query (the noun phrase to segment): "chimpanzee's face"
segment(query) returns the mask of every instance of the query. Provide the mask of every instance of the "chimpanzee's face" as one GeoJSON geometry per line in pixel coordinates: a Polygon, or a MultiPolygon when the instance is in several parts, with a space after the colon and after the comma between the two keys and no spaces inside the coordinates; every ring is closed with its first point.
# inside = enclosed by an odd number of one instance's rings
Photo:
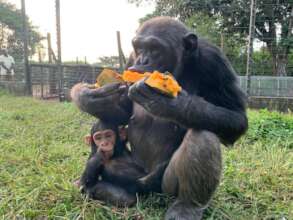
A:
{"type": "Polygon", "coordinates": [[[114,148],[116,140],[116,135],[114,131],[109,129],[105,129],[107,130],[98,131],[94,133],[92,138],[98,149],[103,155],[105,159],[109,159],[113,156],[114,152],[114,148]]]}
{"type": "Polygon", "coordinates": [[[134,50],[131,57],[130,67],[127,69],[139,72],[152,72],[156,70],[163,73],[167,71],[171,73],[177,80],[183,72],[183,67],[186,61],[190,58],[192,53],[194,53],[197,47],[197,36],[186,29],[185,26],[178,22],[167,18],[162,19],[160,18],[154,18],[143,24],[137,31],[136,35],[132,41],[134,50]]]}
{"type": "Polygon", "coordinates": [[[128,69],[133,70],[140,72],[152,72],[156,70],[162,72],[168,71],[173,73],[176,64],[176,60],[175,56],[174,51],[171,51],[171,49],[165,40],[156,36],[137,35],[132,42],[134,50],[134,62],[133,66],[128,69]]]}

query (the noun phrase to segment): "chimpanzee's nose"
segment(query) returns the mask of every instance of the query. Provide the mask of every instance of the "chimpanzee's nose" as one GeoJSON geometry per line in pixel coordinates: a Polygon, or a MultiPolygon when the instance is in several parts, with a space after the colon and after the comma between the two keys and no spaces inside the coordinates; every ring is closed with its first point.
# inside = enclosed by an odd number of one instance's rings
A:
{"type": "Polygon", "coordinates": [[[147,56],[143,56],[141,59],[141,65],[145,65],[149,64],[149,58],[147,56]]]}
{"type": "Polygon", "coordinates": [[[133,72],[137,72],[142,73],[144,72],[135,66],[132,66],[127,69],[133,72]]]}
{"type": "Polygon", "coordinates": [[[102,142],[101,145],[103,147],[107,146],[107,142],[102,142]]]}

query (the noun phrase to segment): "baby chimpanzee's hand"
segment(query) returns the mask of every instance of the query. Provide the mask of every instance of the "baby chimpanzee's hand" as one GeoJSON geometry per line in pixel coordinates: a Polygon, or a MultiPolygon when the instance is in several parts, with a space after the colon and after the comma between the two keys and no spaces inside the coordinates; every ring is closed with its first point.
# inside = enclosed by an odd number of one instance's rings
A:
{"type": "Polygon", "coordinates": [[[81,177],[80,182],[81,187],[85,188],[89,188],[93,186],[97,183],[99,179],[99,175],[101,172],[103,168],[103,158],[100,152],[98,152],[92,156],[88,161],[86,165],[85,171],[83,173],[81,177]]]}

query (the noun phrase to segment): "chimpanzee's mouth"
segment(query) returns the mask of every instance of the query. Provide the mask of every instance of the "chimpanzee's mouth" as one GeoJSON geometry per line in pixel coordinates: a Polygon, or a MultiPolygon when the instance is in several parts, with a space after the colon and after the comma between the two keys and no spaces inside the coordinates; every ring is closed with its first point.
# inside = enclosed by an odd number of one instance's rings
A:
{"type": "Polygon", "coordinates": [[[151,73],[155,71],[157,69],[151,68],[153,67],[138,66],[132,66],[128,68],[129,71],[136,72],[140,73],[151,72],[151,73]]]}

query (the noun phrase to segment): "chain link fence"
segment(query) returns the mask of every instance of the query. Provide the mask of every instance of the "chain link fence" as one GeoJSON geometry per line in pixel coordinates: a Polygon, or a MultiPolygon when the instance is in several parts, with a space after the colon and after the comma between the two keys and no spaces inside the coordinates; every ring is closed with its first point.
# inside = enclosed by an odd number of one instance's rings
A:
{"type": "MultiPolygon", "coordinates": [[[[60,94],[59,93],[60,88],[59,87],[59,77],[58,73],[59,69],[58,65],[50,64],[30,64],[30,69],[32,77],[32,88],[33,96],[42,98],[46,99],[51,98],[58,98],[60,94]]],[[[64,86],[63,90],[64,90],[66,96],[68,96],[68,92],[73,85],[79,82],[84,82],[91,83],[95,82],[96,78],[103,68],[98,67],[89,65],[81,64],[77,65],[71,64],[73,65],[67,65],[63,64],[61,67],[63,73],[64,79],[64,86]]]]}
{"type": "MultiPolygon", "coordinates": [[[[281,1],[257,0],[252,0],[248,1],[233,1],[233,4],[225,2],[221,4],[209,5],[204,4],[208,1],[203,1],[192,9],[192,15],[186,22],[188,26],[196,32],[199,36],[207,39],[218,46],[228,57],[239,76],[239,83],[243,90],[247,92],[250,97],[276,97],[289,99],[293,99],[293,2],[289,0],[281,1]],[[205,10],[210,10],[211,16],[204,15],[205,10]],[[223,19],[219,14],[224,14],[228,19],[223,19]],[[218,28],[225,23],[227,28],[218,28]]],[[[30,82],[25,74],[25,66],[23,62],[23,54],[18,54],[20,58],[16,59],[15,75],[11,78],[0,77],[0,86],[12,92],[23,95],[27,93],[27,88],[31,87],[33,96],[45,99],[54,98],[59,98],[63,95],[67,95],[72,86],[77,83],[82,81],[93,83],[103,68],[86,64],[66,64],[58,65],[58,53],[56,56],[52,50],[49,33],[42,43],[42,49],[38,57],[39,63],[30,63],[29,68],[30,82]]]]}
{"type": "MultiPolygon", "coordinates": [[[[293,77],[282,77],[262,76],[251,76],[250,96],[261,97],[278,97],[289,98],[293,98],[293,77]]],[[[247,77],[245,76],[239,76],[239,82],[242,89],[245,90],[247,86],[247,77]]]]}

